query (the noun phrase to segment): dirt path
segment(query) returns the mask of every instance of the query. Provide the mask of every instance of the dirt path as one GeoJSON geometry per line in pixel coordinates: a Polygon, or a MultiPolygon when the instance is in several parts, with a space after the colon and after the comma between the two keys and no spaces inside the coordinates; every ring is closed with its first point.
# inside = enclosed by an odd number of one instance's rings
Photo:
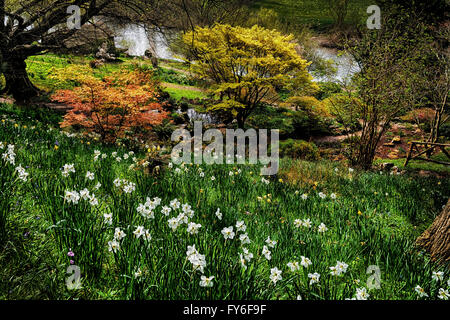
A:
{"type": "Polygon", "coordinates": [[[5,98],[0,97],[0,103],[11,104],[15,103],[14,102],[14,100],[13,99],[5,98]]]}
{"type": "Polygon", "coordinates": [[[171,83],[163,82],[162,81],[161,85],[166,88],[171,88],[185,90],[189,91],[202,92],[206,92],[206,90],[201,88],[190,86],[180,85],[171,83]]]}
{"type": "MultiPolygon", "coordinates": [[[[351,136],[346,134],[347,135],[331,136],[317,137],[313,137],[311,138],[313,142],[318,143],[327,143],[340,142],[351,136]]],[[[352,134],[350,135],[354,135],[361,136],[362,132],[363,131],[359,131],[352,134]]]]}
{"type": "Polygon", "coordinates": [[[192,73],[186,70],[176,68],[166,64],[160,64],[160,67],[177,72],[181,73],[185,75],[190,76],[192,75],[192,73]]]}

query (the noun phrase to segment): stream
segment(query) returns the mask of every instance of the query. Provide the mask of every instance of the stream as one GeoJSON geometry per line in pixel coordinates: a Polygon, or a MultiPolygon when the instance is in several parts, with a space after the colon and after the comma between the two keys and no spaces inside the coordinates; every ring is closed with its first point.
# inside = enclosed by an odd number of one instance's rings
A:
{"type": "MultiPolygon", "coordinates": [[[[124,26],[111,26],[115,33],[115,44],[118,48],[127,49],[127,55],[140,57],[145,55],[146,50],[151,49],[159,59],[181,60],[174,57],[168,46],[165,35],[160,32],[151,32],[150,38],[143,26],[136,24],[129,24],[124,26]]],[[[318,47],[316,54],[325,59],[330,59],[334,61],[336,69],[336,73],[330,77],[314,77],[314,81],[344,82],[352,77],[355,73],[359,71],[359,67],[356,63],[350,56],[345,54],[339,55],[336,50],[323,47],[318,47]]],[[[190,121],[201,120],[208,123],[214,123],[215,119],[208,114],[202,114],[198,113],[193,109],[189,109],[187,113],[190,121]]]]}

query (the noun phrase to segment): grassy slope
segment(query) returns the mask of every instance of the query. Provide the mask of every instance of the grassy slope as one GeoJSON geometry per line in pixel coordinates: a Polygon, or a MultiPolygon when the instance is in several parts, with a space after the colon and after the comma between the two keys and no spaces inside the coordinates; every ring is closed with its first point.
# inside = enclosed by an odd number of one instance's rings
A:
{"type": "MultiPolygon", "coordinates": [[[[348,169],[335,162],[313,163],[284,159],[279,177],[284,180],[271,179],[270,185],[263,184],[255,166],[238,166],[243,171],[237,175],[237,166],[202,166],[206,177],[200,178],[196,167],[188,167],[189,172],[177,174],[170,170],[158,178],[144,177],[140,171],[128,170],[132,160],[117,162],[111,158],[111,151],[118,151],[121,156],[128,150],[114,148],[63,136],[56,130],[48,130],[45,125],[14,116],[9,106],[7,119],[0,122],[0,141],[16,144],[17,161],[30,173],[29,182],[22,184],[14,200],[15,205],[8,216],[9,244],[0,254],[0,298],[132,298],[137,296],[147,298],[217,299],[232,298],[294,298],[300,293],[304,299],[340,299],[352,297],[357,287],[365,286],[368,265],[379,265],[382,272],[382,290],[370,291],[371,299],[416,299],[414,288],[418,283],[435,299],[438,288],[431,280],[431,271],[436,269],[412,247],[413,241],[430,223],[448,198],[450,180],[374,173],[348,173],[348,169]],[[73,232],[68,229],[58,236],[57,228],[51,228],[62,207],[63,190],[91,189],[98,179],[103,186],[95,193],[102,205],[94,215],[95,223],[83,224],[84,218],[76,219],[77,228],[100,227],[103,213],[113,210],[115,215],[127,211],[129,224],[118,221],[93,235],[98,241],[111,240],[115,226],[122,226],[128,235],[125,256],[113,258],[104,241],[99,253],[103,258],[102,271],[96,280],[87,280],[82,291],[70,292],[64,288],[65,271],[68,265],[67,251],[69,246],[74,250],[77,264],[82,264],[83,246],[60,242],[73,232]],[[191,205],[196,212],[192,220],[203,225],[197,236],[187,235],[185,226],[172,233],[159,209],[155,211],[156,220],[146,220],[136,213],[136,206],[148,197],[161,197],[164,205],[174,198],[191,205]],[[238,260],[239,240],[225,242],[221,233],[223,227],[234,225],[237,220],[244,220],[252,243],[247,246],[255,255],[246,272],[242,271],[238,260]],[[185,261],[186,247],[193,244],[207,258],[206,276],[216,275],[214,290],[206,291],[198,286],[199,275],[191,275],[191,265],[185,261]],[[126,282],[120,275],[127,274],[132,279],[137,266],[149,271],[144,282],[156,285],[144,293],[137,281],[126,282]],[[117,176],[136,182],[136,191],[128,197],[113,187],[112,182],[117,176]],[[150,250],[132,236],[136,225],[143,225],[151,231],[153,239],[150,250]],[[286,263],[299,259],[302,254],[314,262],[308,269],[295,274],[289,273],[286,263]],[[337,260],[349,263],[349,271],[342,279],[329,276],[329,266],[335,265],[337,260]],[[268,236],[278,241],[269,262],[260,253],[268,236]],[[276,267],[283,270],[283,280],[275,287],[269,283],[270,268],[276,267]],[[60,169],[65,163],[75,163],[76,173],[67,179],[62,179],[60,169]],[[322,286],[308,286],[307,272],[320,272],[322,286]],[[294,228],[294,219],[312,219],[313,229],[294,228]],[[109,155],[105,162],[93,163],[93,152],[96,148],[109,155]],[[317,233],[317,227],[322,221],[330,229],[324,234],[317,233]],[[83,178],[87,170],[95,173],[96,181],[88,181],[83,178]],[[215,219],[214,212],[219,207],[224,214],[223,220],[215,219]],[[321,191],[329,196],[323,200],[317,194],[321,191]],[[137,258],[146,252],[151,252],[153,256],[137,258]],[[330,193],[337,193],[336,201],[329,198],[330,193]],[[308,194],[307,201],[300,198],[302,193],[308,194]],[[236,174],[229,176],[230,170],[236,174]]],[[[81,268],[83,276],[91,271],[89,265],[98,260],[84,256],[86,267],[81,268]]],[[[144,153],[137,153],[140,159],[144,153]]]]}
{"type": "MultiPolygon", "coordinates": [[[[34,84],[45,91],[52,92],[59,89],[66,89],[56,80],[48,76],[58,73],[63,73],[65,68],[73,64],[86,65],[94,58],[68,55],[63,56],[51,54],[29,57],[27,63],[27,69],[30,77],[34,84]]],[[[193,82],[183,73],[161,67],[155,75],[160,81],[165,82],[182,85],[183,88],[174,87],[166,88],[166,91],[176,100],[186,97],[192,99],[205,97],[205,94],[197,88],[192,86],[193,82]]],[[[151,63],[141,59],[136,60],[129,58],[122,58],[125,62],[116,64],[106,64],[93,70],[93,74],[99,78],[106,76],[112,72],[120,70],[121,68],[130,69],[136,68],[137,66],[151,70],[151,63]]],[[[174,63],[175,66],[182,67],[178,64],[174,63]]]]}

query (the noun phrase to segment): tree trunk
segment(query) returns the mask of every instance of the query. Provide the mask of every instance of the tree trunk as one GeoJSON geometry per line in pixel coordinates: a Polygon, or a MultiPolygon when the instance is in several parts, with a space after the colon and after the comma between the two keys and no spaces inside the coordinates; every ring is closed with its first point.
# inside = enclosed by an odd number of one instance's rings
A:
{"type": "Polygon", "coordinates": [[[445,262],[450,262],[450,199],[449,199],[444,209],[440,215],[436,218],[431,226],[416,240],[416,244],[421,247],[427,250],[430,254],[432,259],[436,261],[445,262]]]}
{"type": "Polygon", "coordinates": [[[238,114],[237,118],[238,128],[240,129],[244,129],[245,119],[245,117],[243,115],[239,114],[238,114]]]}
{"type": "Polygon", "coordinates": [[[2,71],[5,78],[6,85],[3,89],[1,93],[5,94],[12,95],[15,100],[20,103],[21,102],[27,101],[39,95],[40,90],[36,87],[33,84],[30,80],[27,73],[25,59],[18,57],[13,57],[11,58],[3,59],[2,64],[2,71]]]}

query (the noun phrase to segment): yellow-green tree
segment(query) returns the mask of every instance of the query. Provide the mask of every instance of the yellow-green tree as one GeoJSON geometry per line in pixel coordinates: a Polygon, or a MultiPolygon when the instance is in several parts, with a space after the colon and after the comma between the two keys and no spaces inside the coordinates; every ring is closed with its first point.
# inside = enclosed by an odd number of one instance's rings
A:
{"type": "Polygon", "coordinates": [[[245,121],[255,108],[263,102],[273,102],[278,96],[277,91],[284,89],[293,90],[313,86],[312,77],[307,70],[308,62],[297,54],[293,35],[284,35],[275,30],[269,30],[256,25],[251,28],[236,27],[219,24],[211,28],[204,28],[198,27],[183,36],[183,41],[190,49],[190,56],[194,61],[191,68],[202,78],[213,82],[212,90],[220,99],[218,103],[210,107],[210,110],[223,110],[230,111],[240,127],[244,126],[245,121]]]}

